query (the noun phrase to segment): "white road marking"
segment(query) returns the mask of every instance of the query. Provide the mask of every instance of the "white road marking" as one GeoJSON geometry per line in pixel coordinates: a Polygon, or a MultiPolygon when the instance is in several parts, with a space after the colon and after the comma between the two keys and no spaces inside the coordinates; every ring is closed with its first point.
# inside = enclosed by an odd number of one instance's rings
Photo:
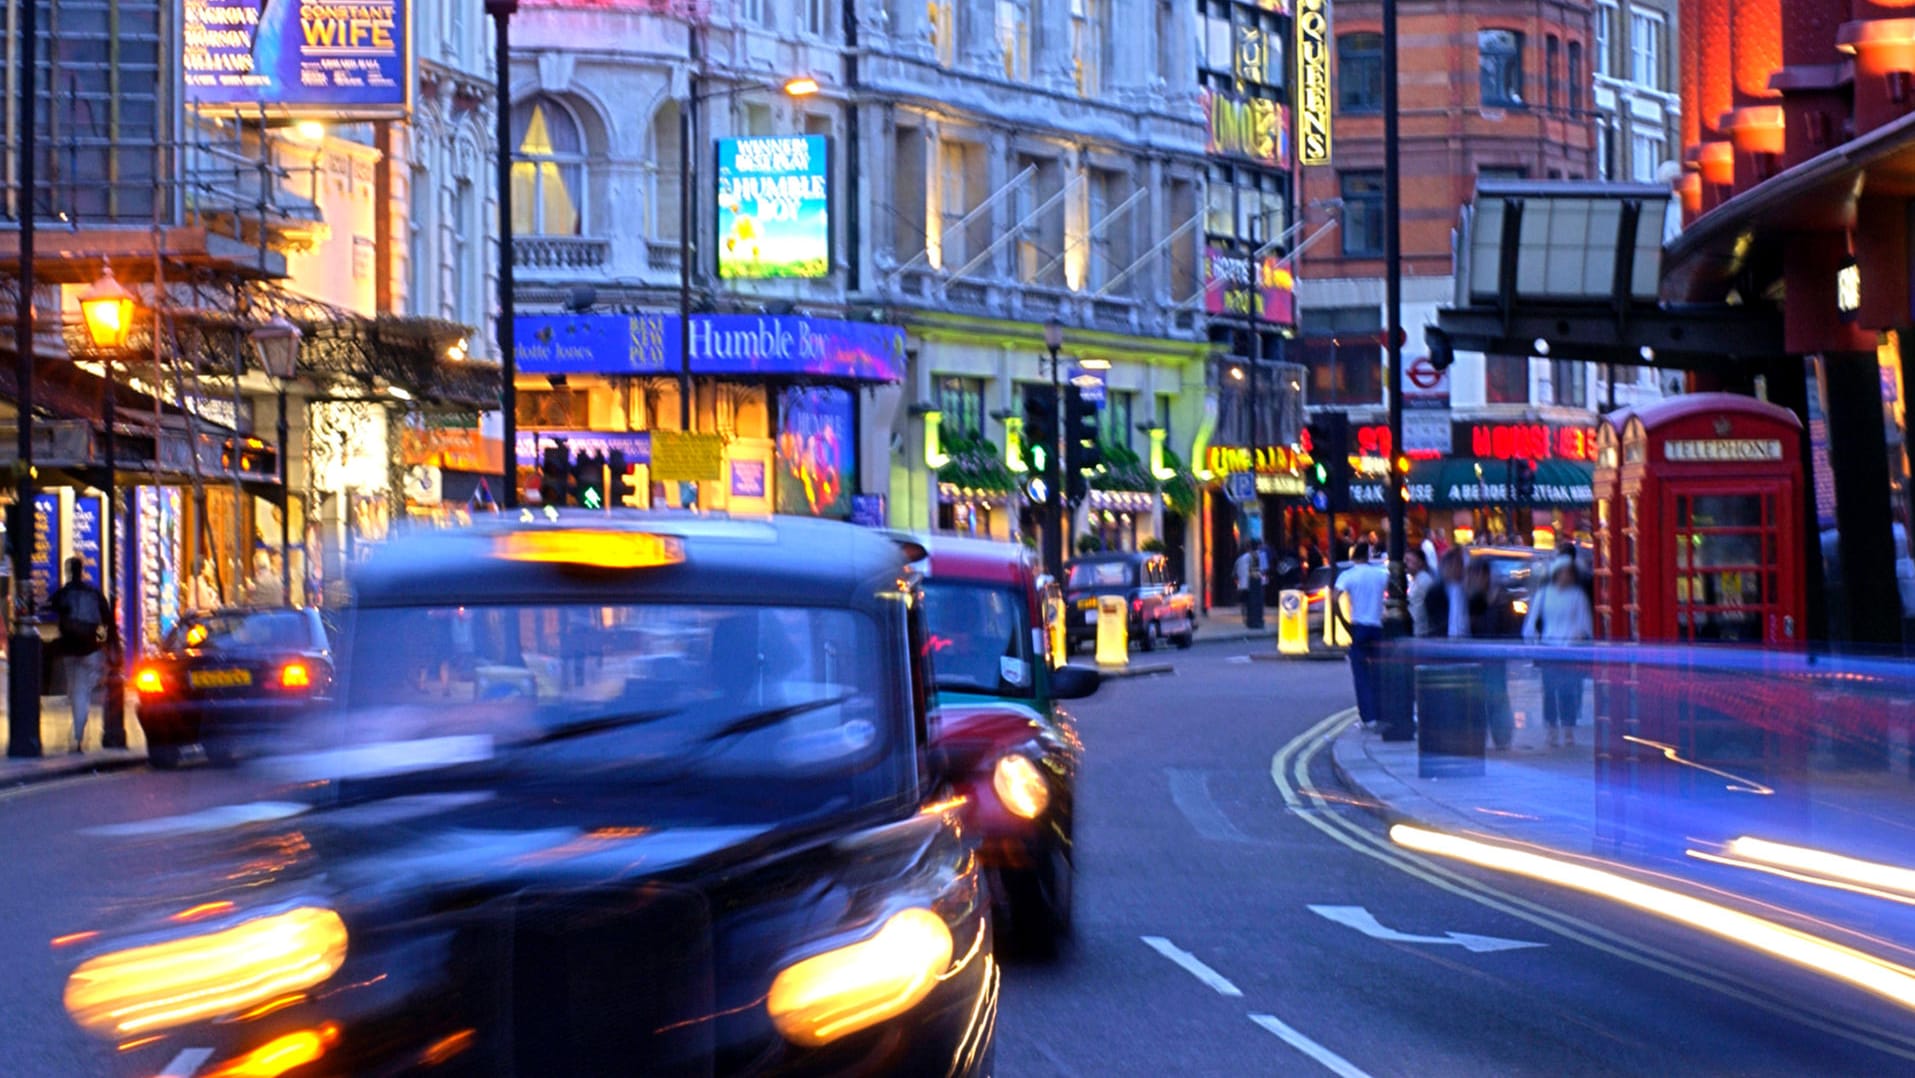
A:
{"type": "Polygon", "coordinates": [[[1546,944],[1455,932],[1448,932],[1441,936],[1428,936],[1405,933],[1385,927],[1363,906],[1309,905],[1309,909],[1320,916],[1354,929],[1369,937],[1385,941],[1437,945],[1459,945],[1474,953],[1481,953],[1548,946],[1546,944]]]}
{"type": "Polygon", "coordinates": [[[188,1048],[180,1051],[155,1078],[191,1078],[213,1053],[212,1048],[188,1048]]]}
{"type": "Polygon", "coordinates": [[[309,811],[310,806],[294,802],[260,801],[242,804],[219,806],[184,815],[150,819],[84,829],[83,834],[116,837],[166,837],[213,832],[258,823],[268,823],[289,818],[309,811]]]}
{"type": "Polygon", "coordinates": [[[1254,661],[1251,655],[1229,656],[1224,660],[1228,664],[1232,664],[1249,665],[1254,661]]]}
{"type": "Polygon", "coordinates": [[[1153,949],[1176,964],[1221,995],[1233,998],[1242,998],[1243,992],[1226,978],[1193,955],[1176,946],[1163,937],[1151,936],[1141,936],[1142,941],[1153,949]]]}
{"type": "Polygon", "coordinates": [[[1273,1016],[1266,1014],[1250,1014],[1250,1019],[1258,1025],[1277,1036],[1333,1073],[1343,1078],[1369,1078],[1368,1074],[1344,1058],[1273,1016]]]}
{"type": "Polygon", "coordinates": [[[1238,843],[1251,843],[1256,841],[1236,827],[1216,804],[1209,792],[1207,774],[1199,770],[1171,768],[1166,771],[1173,803],[1202,837],[1215,841],[1238,843]]]}

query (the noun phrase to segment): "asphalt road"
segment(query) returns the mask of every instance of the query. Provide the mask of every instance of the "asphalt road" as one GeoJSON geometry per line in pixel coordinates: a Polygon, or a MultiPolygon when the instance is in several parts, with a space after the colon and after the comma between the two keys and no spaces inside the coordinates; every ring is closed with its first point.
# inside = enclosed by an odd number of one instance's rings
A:
{"type": "MultiPolygon", "coordinates": [[[[1077,708],[1088,754],[1079,797],[1078,937],[1055,962],[1009,961],[999,1031],[1002,1075],[1284,1075],[1879,1074],[1915,1072],[1915,1017],[1843,986],[1601,901],[1405,856],[1382,839],[1383,825],[1338,788],[1312,732],[1351,703],[1347,674],[1335,663],[1249,663],[1241,645],[1215,644],[1168,656],[1176,674],[1115,683],[1077,708]]],[[[0,1041],[0,1076],[99,1074],[111,1053],[74,1033],[59,1005],[61,978],[50,942],[137,894],[169,868],[165,844],[106,841],[94,829],[273,796],[274,790],[232,773],[195,770],[165,774],[139,771],[0,792],[0,1007],[9,1031],[0,1041]]]]}

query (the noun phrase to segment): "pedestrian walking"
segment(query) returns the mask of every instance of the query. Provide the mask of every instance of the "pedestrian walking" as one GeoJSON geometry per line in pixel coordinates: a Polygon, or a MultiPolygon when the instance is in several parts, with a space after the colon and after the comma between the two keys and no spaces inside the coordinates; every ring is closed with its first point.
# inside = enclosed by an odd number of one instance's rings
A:
{"type": "Polygon", "coordinates": [[[56,646],[65,663],[73,732],[71,753],[83,752],[84,735],[95,692],[103,674],[105,659],[103,652],[115,636],[109,605],[103,592],[85,579],[83,560],[75,556],[66,562],[68,581],[50,596],[48,606],[55,616],[58,634],[56,646]]]}
{"type": "Polygon", "coordinates": [[[1264,552],[1261,543],[1253,541],[1245,548],[1235,563],[1234,574],[1239,600],[1247,620],[1252,588],[1262,588],[1268,567],[1267,556],[1264,552]]]}
{"type": "Polygon", "coordinates": [[[1434,635],[1430,618],[1430,596],[1433,591],[1440,591],[1439,582],[1423,551],[1419,549],[1411,549],[1405,553],[1405,563],[1408,580],[1407,596],[1412,622],[1413,635],[1419,639],[1434,635]]]}
{"type": "MultiPolygon", "coordinates": [[[[1465,601],[1467,607],[1466,628],[1470,638],[1481,640],[1505,640],[1519,635],[1513,619],[1508,595],[1495,585],[1489,561],[1479,559],[1468,563],[1466,570],[1465,601]]],[[[1499,750],[1508,750],[1513,743],[1514,717],[1508,689],[1507,662],[1492,655],[1484,654],[1480,662],[1483,672],[1487,724],[1492,742],[1499,750]]]]}
{"type": "Polygon", "coordinates": [[[1432,576],[1433,583],[1425,597],[1425,614],[1431,637],[1462,639],[1470,638],[1469,598],[1466,585],[1467,557],[1462,549],[1453,547],[1442,557],[1440,574],[1432,576]]]}
{"type": "MultiPolygon", "coordinates": [[[[1356,562],[1338,576],[1333,592],[1348,594],[1351,608],[1349,657],[1360,719],[1366,725],[1375,725],[1380,719],[1378,692],[1380,651],[1383,634],[1384,597],[1389,578],[1387,570],[1366,560],[1356,562]]],[[[1325,616],[1339,616],[1334,601],[1325,616]]]]}
{"type": "MultiPolygon", "coordinates": [[[[1574,645],[1593,639],[1593,610],[1581,585],[1574,556],[1559,557],[1551,563],[1549,584],[1530,597],[1530,608],[1522,628],[1525,640],[1552,646],[1574,645]]],[[[1579,665],[1561,660],[1541,663],[1544,698],[1544,718],[1549,746],[1575,745],[1575,727],[1580,717],[1585,677],[1579,665]]]]}

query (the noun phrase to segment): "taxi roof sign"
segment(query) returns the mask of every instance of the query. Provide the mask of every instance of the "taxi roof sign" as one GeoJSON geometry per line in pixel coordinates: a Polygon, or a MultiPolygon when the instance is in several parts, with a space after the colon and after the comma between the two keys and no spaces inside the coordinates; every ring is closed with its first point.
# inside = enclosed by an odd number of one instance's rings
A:
{"type": "Polygon", "coordinates": [[[679,538],[651,533],[611,530],[556,529],[508,531],[493,537],[494,554],[505,560],[610,569],[643,569],[682,564],[684,560],[683,543],[679,538]]]}

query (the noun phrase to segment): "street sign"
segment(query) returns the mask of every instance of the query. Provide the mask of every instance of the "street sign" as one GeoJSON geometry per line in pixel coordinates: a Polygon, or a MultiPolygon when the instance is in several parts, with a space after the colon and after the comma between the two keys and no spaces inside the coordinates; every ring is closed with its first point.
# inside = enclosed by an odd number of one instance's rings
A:
{"type": "Polygon", "coordinates": [[[1068,382],[1078,388],[1084,402],[1102,407],[1106,399],[1106,369],[1090,369],[1073,365],[1070,370],[1068,382]]]}
{"type": "Polygon", "coordinates": [[[671,431],[655,431],[652,438],[651,478],[659,482],[716,482],[722,478],[724,461],[724,441],[722,435],[671,431]]]}
{"type": "Polygon", "coordinates": [[[1255,477],[1251,472],[1235,472],[1225,477],[1225,489],[1226,497],[1233,502],[1241,504],[1253,500],[1256,495],[1255,477]]]}

